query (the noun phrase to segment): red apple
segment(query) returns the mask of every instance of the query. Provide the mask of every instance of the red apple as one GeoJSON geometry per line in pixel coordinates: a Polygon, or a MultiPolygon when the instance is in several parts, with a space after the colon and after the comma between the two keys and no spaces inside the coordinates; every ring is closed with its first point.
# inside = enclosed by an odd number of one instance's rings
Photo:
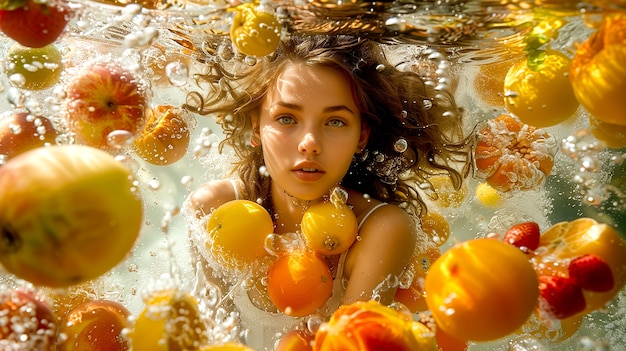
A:
{"type": "Polygon", "coordinates": [[[2,322],[0,329],[0,349],[5,350],[29,350],[52,351],[56,349],[55,345],[57,325],[51,309],[46,302],[38,297],[33,291],[18,289],[0,292],[0,314],[2,322]]]}
{"type": "Polygon", "coordinates": [[[19,154],[48,144],[53,145],[58,134],[50,120],[44,117],[38,116],[34,116],[25,112],[18,112],[0,119],[0,154],[9,159],[19,154]]]}
{"type": "Polygon", "coordinates": [[[71,79],[66,90],[67,94],[66,115],[69,127],[76,135],[77,142],[104,149],[110,149],[108,138],[110,132],[124,130],[134,135],[141,131],[145,123],[145,112],[147,104],[146,90],[141,81],[131,72],[123,68],[120,64],[99,62],[95,64],[86,66],[71,79]]]}
{"type": "Polygon", "coordinates": [[[130,326],[128,319],[130,313],[124,306],[117,302],[108,300],[94,300],[79,305],[67,314],[60,325],[58,331],[59,336],[58,351],[88,351],[92,350],[109,351],[124,351],[130,349],[129,343],[122,335],[124,329],[130,326]]]}

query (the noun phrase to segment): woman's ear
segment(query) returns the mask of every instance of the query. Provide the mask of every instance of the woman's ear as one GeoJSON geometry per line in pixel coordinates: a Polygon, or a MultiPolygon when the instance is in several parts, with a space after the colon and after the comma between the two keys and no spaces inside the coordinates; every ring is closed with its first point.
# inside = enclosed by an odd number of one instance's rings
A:
{"type": "Polygon", "coordinates": [[[254,110],[256,111],[251,111],[250,115],[252,127],[253,135],[253,137],[258,138],[260,137],[260,130],[259,132],[260,124],[260,117],[258,111],[254,110]]]}
{"type": "Polygon", "coordinates": [[[369,138],[370,133],[370,129],[368,125],[363,124],[361,130],[359,139],[358,146],[357,154],[361,154],[362,150],[366,148],[369,138]]]}

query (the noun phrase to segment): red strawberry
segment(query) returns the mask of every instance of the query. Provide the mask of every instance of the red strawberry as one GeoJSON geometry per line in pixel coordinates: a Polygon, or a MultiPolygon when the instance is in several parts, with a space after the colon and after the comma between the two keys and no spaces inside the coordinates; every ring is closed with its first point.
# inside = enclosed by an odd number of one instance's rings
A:
{"type": "Polygon", "coordinates": [[[607,292],[614,288],[614,280],[611,268],[603,259],[595,255],[587,254],[576,258],[571,261],[568,267],[569,277],[578,285],[583,289],[595,292],[607,292]]]}
{"type": "Polygon", "coordinates": [[[508,243],[519,248],[525,248],[530,251],[534,251],[538,248],[540,240],[540,234],[539,225],[534,222],[524,222],[511,227],[505,234],[503,240],[508,243]]]}
{"type": "Polygon", "coordinates": [[[8,8],[0,9],[0,30],[5,34],[19,43],[24,46],[35,48],[41,48],[55,41],[64,30],[71,17],[68,8],[58,4],[43,4],[37,3],[32,0],[25,0],[22,5],[15,8],[15,2],[8,8]]]}
{"type": "Polygon", "coordinates": [[[540,294],[539,305],[540,309],[553,317],[559,319],[564,319],[572,316],[584,310],[586,305],[582,289],[569,278],[557,276],[540,276],[538,279],[538,285],[540,294]]]}

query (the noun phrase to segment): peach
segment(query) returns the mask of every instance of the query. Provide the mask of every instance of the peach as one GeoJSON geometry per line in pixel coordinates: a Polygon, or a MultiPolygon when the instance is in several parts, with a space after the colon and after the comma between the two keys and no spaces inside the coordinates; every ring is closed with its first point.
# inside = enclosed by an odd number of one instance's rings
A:
{"type": "Polygon", "coordinates": [[[58,134],[50,120],[45,117],[39,116],[34,116],[26,112],[18,112],[0,119],[0,154],[9,159],[23,152],[47,145],[55,145],[58,134]]]}

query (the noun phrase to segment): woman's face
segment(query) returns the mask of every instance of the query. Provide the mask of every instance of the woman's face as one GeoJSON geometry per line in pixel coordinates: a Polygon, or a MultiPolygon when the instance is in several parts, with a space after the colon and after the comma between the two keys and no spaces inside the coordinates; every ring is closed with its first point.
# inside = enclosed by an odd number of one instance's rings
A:
{"type": "Polygon", "coordinates": [[[326,194],[342,180],[350,165],[353,155],[366,146],[369,129],[362,127],[360,112],[353,98],[349,81],[345,76],[329,68],[321,67],[310,67],[303,64],[289,64],[282,71],[275,84],[271,85],[261,107],[260,115],[253,119],[253,123],[258,129],[264,156],[265,165],[273,180],[275,186],[302,200],[315,200],[326,194]]]}

